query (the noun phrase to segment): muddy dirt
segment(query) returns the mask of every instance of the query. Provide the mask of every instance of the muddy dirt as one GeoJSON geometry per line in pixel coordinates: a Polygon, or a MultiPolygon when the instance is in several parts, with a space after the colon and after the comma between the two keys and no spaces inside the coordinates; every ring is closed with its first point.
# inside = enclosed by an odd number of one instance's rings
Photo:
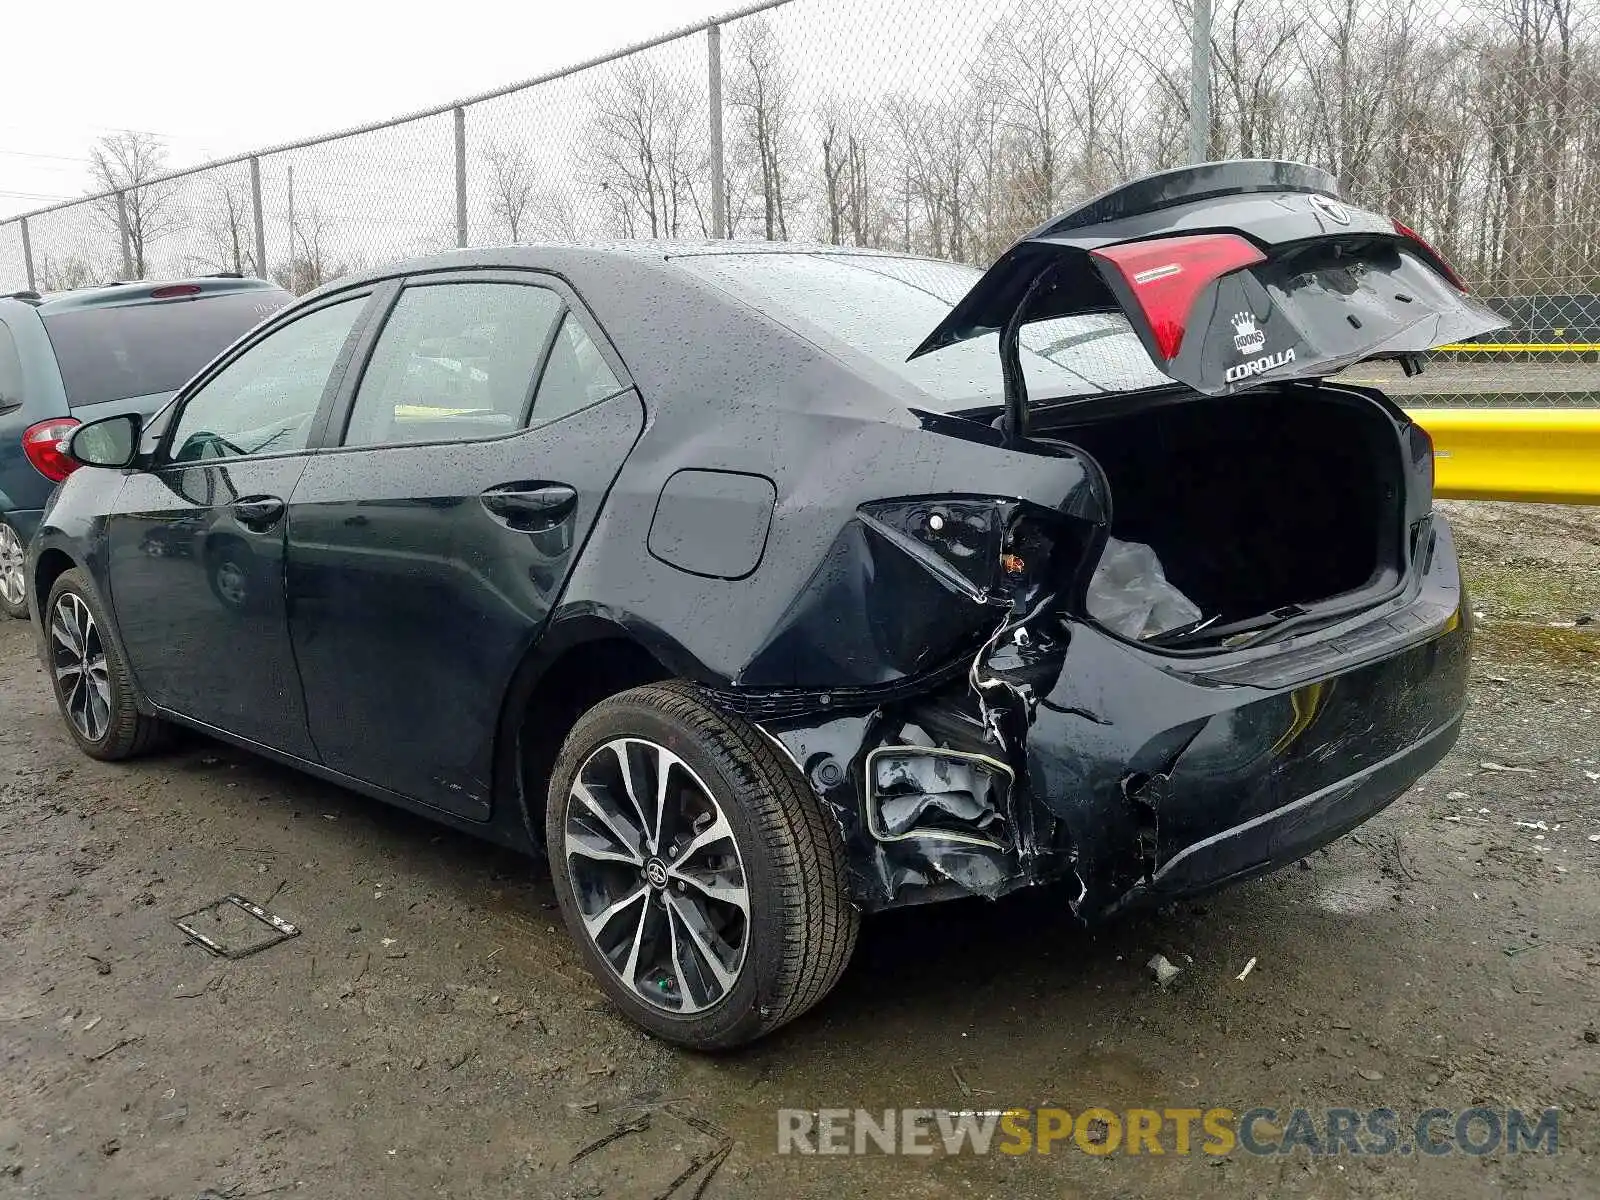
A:
{"type": "Polygon", "coordinates": [[[0,1197],[662,1197],[691,1199],[709,1171],[705,1197],[1440,1196],[1596,1196],[1600,1176],[1600,840],[1600,630],[1579,619],[1600,612],[1600,513],[1537,506],[1451,505],[1481,622],[1470,718],[1462,741],[1442,766],[1381,816],[1298,867],[1214,897],[1081,933],[1054,892],[904,911],[868,921],[858,956],[838,991],[813,1013],[745,1053],[699,1058],[648,1040],[610,1012],[561,930],[539,866],[201,739],[131,767],[97,765],[68,746],[22,622],[0,627],[0,1197]],[[1560,1108],[1558,1153],[1422,1156],[1088,1155],[1063,1142],[1051,1155],[800,1157],[776,1154],[778,1108],[995,1107],[1159,1107],[1560,1108]],[[236,962],[215,958],[182,937],[172,919],[235,892],[297,924],[301,935],[236,962]],[[1159,951],[1183,970],[1160,989],[1144,964],[1159,951]]]}

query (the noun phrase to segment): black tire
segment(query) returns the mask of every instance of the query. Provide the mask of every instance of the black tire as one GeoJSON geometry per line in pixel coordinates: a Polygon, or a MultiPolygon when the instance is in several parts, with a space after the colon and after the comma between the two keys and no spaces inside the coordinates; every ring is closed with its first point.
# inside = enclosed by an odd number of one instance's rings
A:
{"type": "Polygon", "coordinates": [[[115,639],[109,634],[110,625],[104,608],[83,570],[73,568],[59,575],[52,588],[42,616],[46,646],[46,666],[67,731],[81,750],[89,756],[104,761],[121,761],[150,752],[162,742],[168,729],[164,723],[139,711],[132,679],[115,639]],[[71,710],[71,679],[64,680],[56,665],[71,651],[55,635],[55,620],[66,597],[76,597],[93,622],[93,635],[85,639],[87,658],[96,647],[103,656],[106,700],[103,728],[81,729],[71,710]]]}
{"type": "Polygon", "coordinates": [[[20,561],[14,561],[13,556],[25,550],[26,543],[5,518],[0,517],[0,576],[0,610],[0,616],[18,619],[28,619],[29,613],[26,578],[20,561]],[[8,580],[20,584],[20,590],[13,596],[8,596],[8,580]]]}
{"type": "MultiPolygon", "coordinates": [[[[692,685],[674,682],[636,688],[602,701],[575,723],[551,772],[546,811],[546,845],[557,897],[566,924],[597,981],[625,1015],[654,1035],[679,1045],[705,1050],[735,1047],[763,1036],[811,1008],[833,988],[847,965],[857,938],[859,915],[849,900],[845,853],[837,825],[793,766],[749,724],[712,708],[692,685]],[[565,834],[574,783],[585,764],[619,738],[642,739],[675,755],[708,790],[731,828],[748,900],[742,957],[736,981],[710,1006],[691,1014],[672,1012],[649,1002],[623,980],[585,928],[575,893],[565,834]]],[[[659,898],[647,892],[644,907],[659,898]]]]}

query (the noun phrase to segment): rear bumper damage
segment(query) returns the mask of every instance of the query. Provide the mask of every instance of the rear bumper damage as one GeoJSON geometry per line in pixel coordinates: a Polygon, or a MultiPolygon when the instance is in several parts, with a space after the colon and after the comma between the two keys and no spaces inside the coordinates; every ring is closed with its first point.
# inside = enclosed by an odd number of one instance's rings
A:
{"type": "Polygon", "coordinates": [[[1000,629],[961,676],[932,681],[919,693],[844,712],[826,695],[807,713],[756,719],[763,732],[785,750],[838,819],[849,852],[855,901],[868,911],[974,894],[993,898],[1030,885],[1060,884],[1073,911],[1088,921],[1136,905],[1199,893],[1291,863],[1359,824],[1394,800],[1445,754],[1457,737],[1466,696],[1470,627],[1446,524],[1436,518],[1425,568],[1407,594],[1336,629],[1281,642],[1268,655],[1201,662],[1177,660],[1120,641],[1092,625],[1041,613],[1000,629]]]}

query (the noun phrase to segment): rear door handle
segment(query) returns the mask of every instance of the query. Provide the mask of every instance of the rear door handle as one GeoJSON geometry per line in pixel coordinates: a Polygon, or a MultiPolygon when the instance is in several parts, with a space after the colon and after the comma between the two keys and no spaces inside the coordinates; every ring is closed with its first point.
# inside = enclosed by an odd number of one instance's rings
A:
{"type": "Polygon", "coordinates": [[[573,488],[558,484],[536,485],[513,483],[486,490],[480,497],[483,507],[496,521],[517,532],[540,532],[554,528],[570,517],[577,506],[577,493],[573,488]]]}
{"type": "Polygon", "coordinates": [[[250,531],[260,533],[268,532],[280,521],[285,511],[285,504],[280,498],[267,496],[252,496],[239,499],[231,505],[231,511],[238,524],[250,531]]]}

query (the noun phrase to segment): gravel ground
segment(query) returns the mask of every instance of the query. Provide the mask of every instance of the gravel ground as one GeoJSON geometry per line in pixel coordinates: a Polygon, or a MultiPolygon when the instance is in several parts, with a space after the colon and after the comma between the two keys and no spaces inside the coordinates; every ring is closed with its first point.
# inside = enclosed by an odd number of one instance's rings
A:
{"type": "Polygon", "coordinates": [[[535,864],[203,740],[129,768],[95,764],[69,748],[21,622],[0,627],[0,1196],[47,1197],[663,1197],[695,1163],[705,1164],[670,1194],[691,1200],[717,1152],[732,1146],[703,1193],[712,1197],[1410,1196],[1597,1196],[1600,1188],[1600,841],[1599,634],[1577,618],[1600,611],[1600,511],[1451,504],[1481,623],[1468,731],[1450,758],[1390,810],[1297,868],[1200,902],[1079,933],[1053,892],[895,913],[871,921],[844,984],[816,1012],[739,1055],[696,1057],[654,1043],[612,1015],[558,928],[551,890],[535,864]],[[1561,1108],[1560,1153],[1486,1157],[1088,1156],[1068,1147],[1048,1156],[800,1157],[775,1154],[778,1107],[998,1106],[1141,1107],[1561,1108]],[[302,935],[237,962],[214,959],[179,936],[171,919],[235,891],[301,925],[302,935]],[[1159,989],[1143,965],[1158,951],[1185,969],[1159,989]]]}
{"type": "Polygon", "coordinates": [[[1383,362],[1360,363],[1340,377],[1346,381],[1380,387],[1402,404],[1424,406],[1431,403],[1468,406],[1549,407],[1594,407],[1600,404],[1600,363],[1546,359],[1516,362],[1474,361],[1431,361],[1421,375],[1406,378],[1398,364],[1383,362]]]}

